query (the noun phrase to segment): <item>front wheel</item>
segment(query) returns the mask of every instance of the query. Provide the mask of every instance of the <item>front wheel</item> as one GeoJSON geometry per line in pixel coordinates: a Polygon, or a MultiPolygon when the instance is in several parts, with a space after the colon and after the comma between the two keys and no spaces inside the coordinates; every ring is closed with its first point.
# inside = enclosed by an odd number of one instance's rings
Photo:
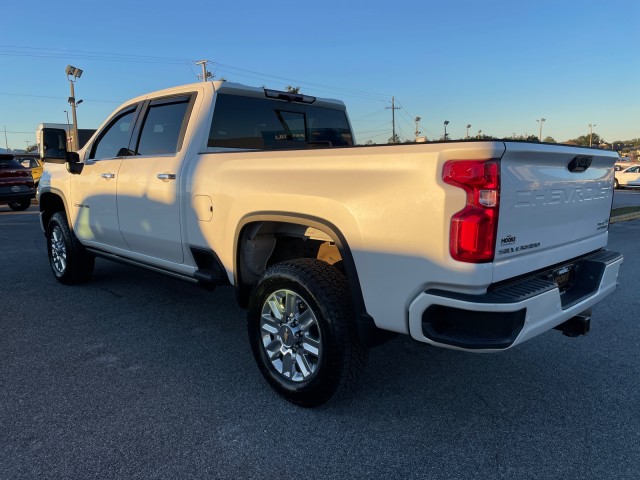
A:
{"type": "Polygon", "coordinates": [[[17,211],[23,211],[29,208],[31,204],[31,200],[30,198],[26,198],[18,201],[10,202],[9,201],[8,205],[12,210],[17,211]]]}
{"type": "Polygon", "coordinates": [[[70,229],[67,222],[64,212],[56,212],[52,216],[49,222],[46,234],[49,260],[52,271],[57,280],[64,284],[72,285],[88,281],[93,271],[95,261],[94,257],[88,254],[70,229]]]}
{"type": "Polygon", "coordinates": [[[619,185],[619,181],[616,179],[614,179],[614,189],[618,189],[620,188],[619,185]]]}
{"type": "Polygon", "coordinates": [[[261,373],[273,388],[288,401],[304,407],[313,407],[323,404],[336,394],[347,390],[355,384],[366,359],[366,349],[359,343],[349,289],[345,276],[337,269],[323,262],[313,259],[299,259],[276,264],[268,270],[254,289],[250,298],[248,314],[248,330],[251,347],[261,373]]]}

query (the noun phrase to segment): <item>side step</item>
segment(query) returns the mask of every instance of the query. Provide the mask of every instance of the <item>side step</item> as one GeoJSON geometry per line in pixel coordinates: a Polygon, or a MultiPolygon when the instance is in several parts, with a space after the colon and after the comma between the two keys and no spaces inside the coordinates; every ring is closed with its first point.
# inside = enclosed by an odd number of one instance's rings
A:
{"type": "Polygon", "coordinates": [[[216,286],[221,284],[225,282],[226,280],[219,271],[214,270],[206,268],[197,270],[193,273],[193,277],[197,280],[199,285],[209,290],[213,290],[216,286]]]}

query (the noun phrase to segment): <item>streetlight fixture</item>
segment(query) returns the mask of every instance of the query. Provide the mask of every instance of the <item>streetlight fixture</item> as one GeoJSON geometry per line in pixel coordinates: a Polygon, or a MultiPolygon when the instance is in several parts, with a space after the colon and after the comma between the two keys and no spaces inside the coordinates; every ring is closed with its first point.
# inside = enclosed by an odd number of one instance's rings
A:
{"type": "Polygon", "coordinates": [[[538,119],[535,121],[539,122],[540,126],[539,133],[539,141],[542,142],[542,129],[543,123],[547,120],[544,118],[540,118],[542,119],[538,119]]]}
{"type": "Polygon", "coordinates": [[[598,126],[595,124],[591,124],[591,122],[588,126],[590,130],[589,137],[589,146],[592,147],[592,143],[593,127],[598,126]]]}
{"type": "Polygon", "coordinates": [[[469,129],[470,129],[472,125],[471,124],[467,124],[466,127],[466,139],[469,139],[469,129]]]}
{"type": "Polygon", "coordinates": [[[447,139],[447,126],[449,123],[448,119],[447,121],[446,119],[444,122],[444,141],[448,140],[447,139]]]}
{"type": "Polygon", "coordinates": [[[82,76],[83,70],[68,64],[65,71],[70,84],[70,96],[67,100],[71,106],[73,122],[73,137],[71,140],[71,150],[76,152],[79,148],[77,119],[76,110],[76,106],[80,104],[82,100],[76,102],[75,96],[74,85],[75,81],[82,76]]]}

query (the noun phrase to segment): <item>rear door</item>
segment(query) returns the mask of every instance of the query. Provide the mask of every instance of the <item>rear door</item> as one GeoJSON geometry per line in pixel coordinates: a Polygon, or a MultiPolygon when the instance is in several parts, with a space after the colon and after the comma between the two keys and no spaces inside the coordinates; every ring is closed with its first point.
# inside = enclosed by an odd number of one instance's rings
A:
{"type": "MultiPolygon", "coordinates": [[[[613,166],[617,157],[615,153],[592,149],[523,143],[505,143],[506,150],[501,160],[501,173],[500,208],[495,257],[498,268],[507,264],[515,264],[518,259],[529,257],[537,261],[521,263],[521,270],[551,265],[606,245],[609,219],[613,195],[613,166]]],[[[512,271],[511,274],[526,273],[512,271]]]]}
{"type": "Polygon", "coordinates": [[[196,94],[182,94],[153,100],[147,103],[139,132],[134,135],[137,140],[134,147],[135,154],[123,160],[119,171],[117,193],[118,198],[117,205],[120,229],[121,234],[133,252],[176,263],[183,263],[182,240],[180,222],[180,168],[183,156],[182,144],[188,120],[196,94]]]}

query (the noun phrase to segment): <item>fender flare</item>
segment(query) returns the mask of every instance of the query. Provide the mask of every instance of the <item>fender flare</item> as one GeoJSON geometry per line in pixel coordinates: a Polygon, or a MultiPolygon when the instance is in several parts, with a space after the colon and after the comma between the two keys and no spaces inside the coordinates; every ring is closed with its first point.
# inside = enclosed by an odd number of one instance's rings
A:
{"type": "Polygon", "coordinates": [[[234,283],[238,304],[244,308],[247,304],[249,293],[249,289],[243,286],[239,268],[240,250],[240,240],[247,225],[258,222],[279,222],[295,224],[318,229],[328,235],[336,245],[341,255],[348,283],[350,288],[357,326],[362,340],[368,344],[371,343],[368,339],[372,330],[378,330],[373,319],[367,312],[356,266],[347,240],[338,227],[324,219],[309,215],[291,212],[273,211],[262,211],[249,214],[241,218],[236,228],[234,240],[234,283]]]}

